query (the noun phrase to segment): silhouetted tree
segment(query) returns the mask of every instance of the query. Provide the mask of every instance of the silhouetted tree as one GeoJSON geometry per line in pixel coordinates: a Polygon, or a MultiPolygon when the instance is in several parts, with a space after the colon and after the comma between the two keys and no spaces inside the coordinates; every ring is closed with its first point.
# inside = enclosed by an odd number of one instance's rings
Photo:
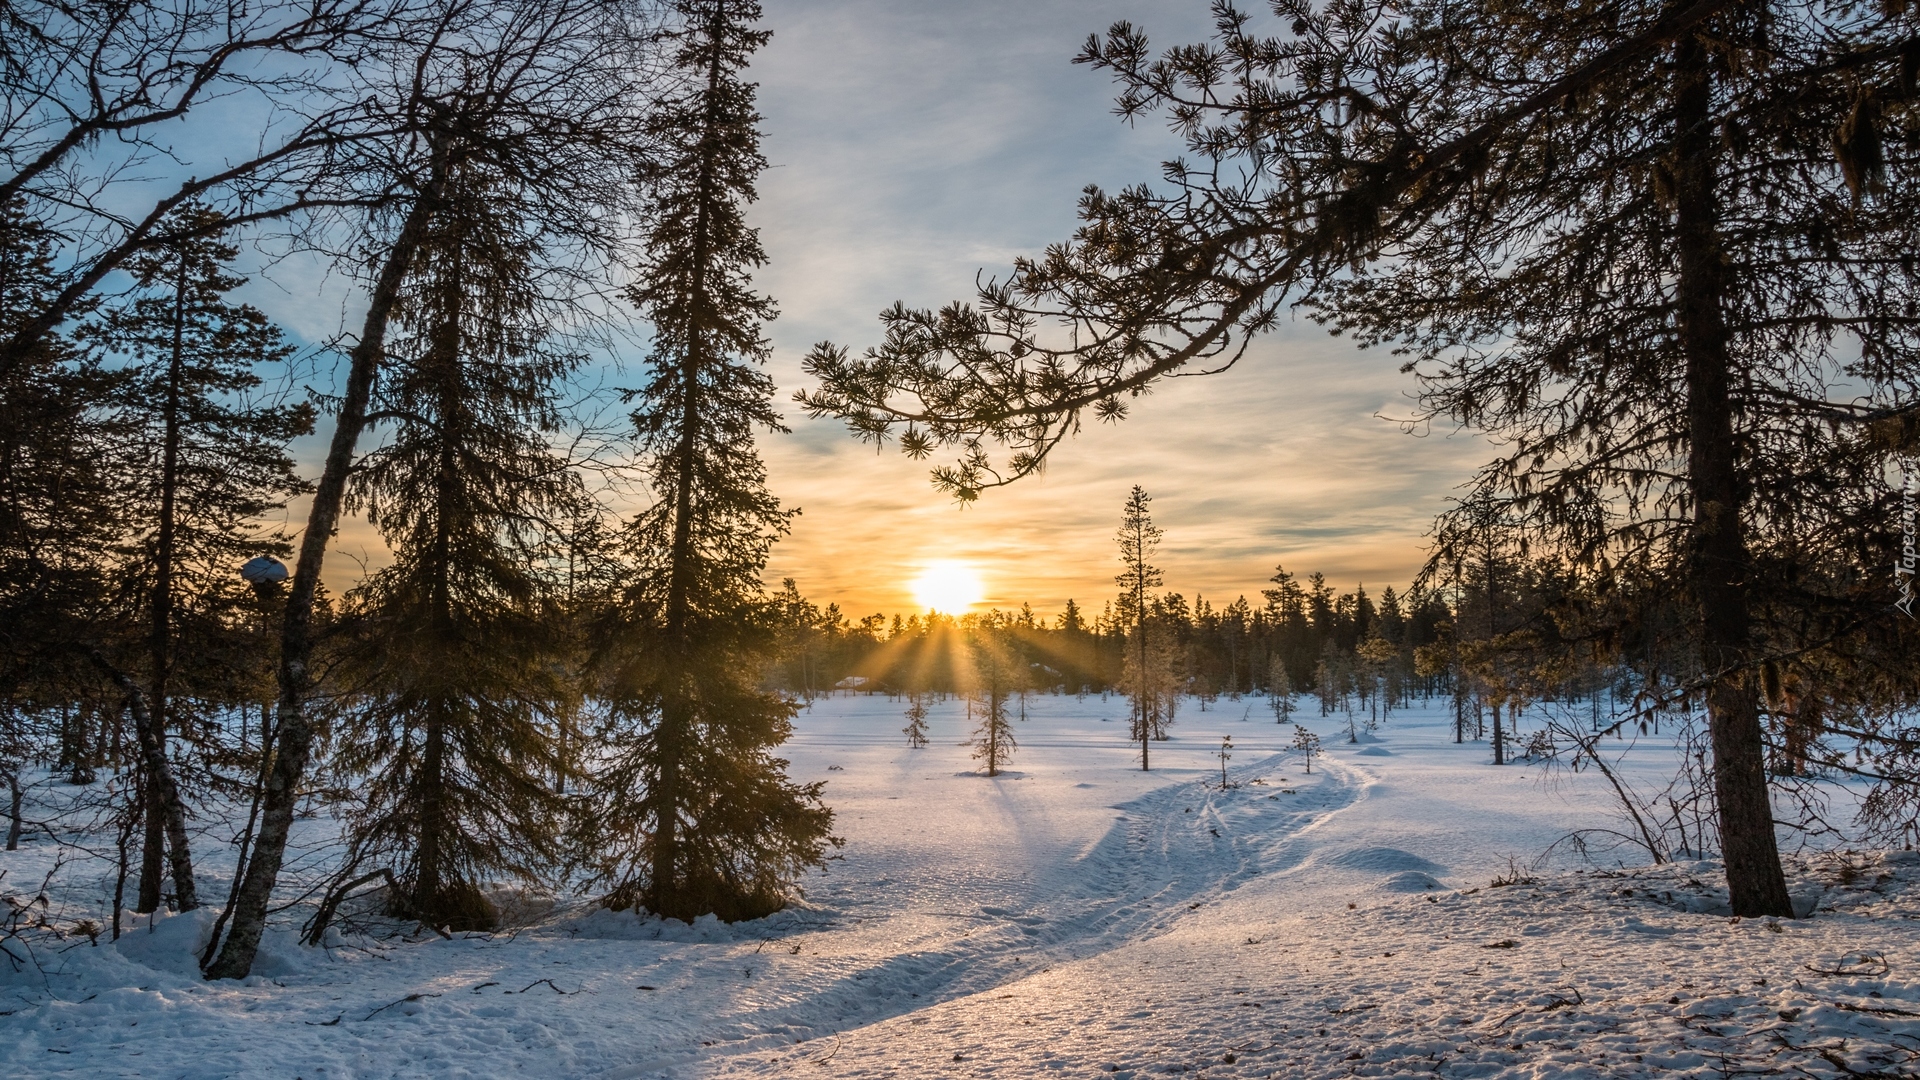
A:
{"type": "Polygon", "coordinates": [[[654,330],[649,382],[631,395],[655,501],[624,533],[634,575],[621,604],[607,692],[621,731],[599,783],[610,801],[601,816],[601,879],[613,885],[607,901],[616,908],[640,903],[659,915],[690,919],[710,912],[730,920],[757,917],[782,907],[797,878],[836,843],[819,784],[794,785],[771,750],[787,739],[795,707],[785,696],[761,688],[761,671],[773,653],[773,621],[759,580],[771,544],[786,531],[788,515],[765,489],[765,469],[753,446],[753,429],[783,430],[771,405],[772,383],[762,369],[770,349],[760,327],[776,314],[771,300],[752,291],[750,272],[765,261],[757,235],[743,220],[762,167],[754,89],[739,74],[770,35],[754,27],[760,8],[747,0],[683,0],[674,7],[680,23],[664,34],[684,85],[658,102],[651,121],[662,155],[649,172],[647,261],[630,295],[654,330]]]}
{"type": "Polygon", "coordinates": [[[647,75],[629,6],[588,0],[520,0],[514,3],[472,3],[439,12],[426,34],[394,34],[369,49],[358,70],[376,83],[363,103],[389,114],[388,139],[338,165],[328,176],[346,192],[376,190],[377,197],[343,199],[377,210],[356,232],[355,261],[375,250],[362,329],[350,349],[334,429],[315,488],[282,615],[273,761],[261,800],[259,833],[232,910],[232,925],[207,971],[214,978],[241,978],[252,968],[316,733],[308,705],[318,674],[315,652],[320,577],[369,411],[372,388],[384,358],[389,320],[456,169],[466,161],[484,161],[526,230],[554,239],[539,279],[557,291],[580,287],[578,271],[615,256],[631,213],[634,175],[652,141],[643,128],[636,84],[647,75]]]}
{"type": "Polygon", "coordinates": [[[494,916],[480,886],[504,873],[529,878],[555,859],[566,824],[552,784],[559,749],[545,711],[565,693],[558,683],[564,640],[553,624],[569,523],[585,513],[580,482],[551,443],[562,422],[557,384],[578,360],[548,342],[551,313],[537,289],[541,240],[519,216],[504,182],[483,160],[469,160],[452,167],[394,309],[395,334],[370,418],[392,425],[392,433],[360,460],[349,489],[348,508],[364,510],[395,558],[347,598],[347,619],[357,630],[337,667],[342,703],[335,768],[358,796],[346,830],[352,851],[339,877],[358,877],[368,861],[391,862],[401,894],[389,898],[397,913],[448,929],[491,929],[494,916]]]}

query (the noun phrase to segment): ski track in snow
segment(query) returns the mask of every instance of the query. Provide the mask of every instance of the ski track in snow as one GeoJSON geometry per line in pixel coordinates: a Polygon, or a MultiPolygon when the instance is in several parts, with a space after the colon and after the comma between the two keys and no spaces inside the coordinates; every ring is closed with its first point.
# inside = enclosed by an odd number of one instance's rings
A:
{"type": "MultiPolygon", "coordinates": [[[[142,923],[114,946],[67,942],[41,958],[48,972],[0,970],[0,1075],[28,1077],[464,1077],[1025,1076],[1726,1075],[1763,1068],[1810,1075],[1909,1075],[1920,1043],[1920,863],[1796,861],[1795,895],[1820,915],[1792,923],[1728,922],[1711,864],[1544,875],[1533,885],[1485,889],[1509,853],[1535,854],[1571,828],[1610,824],[1610,803],[1588,775],[1545,785],[1537,767],[1489,768],[1484,744],[1452,745],[1438,709],[1397,713],[1378,739],[1343,745],[1344,719],[1305,717],[1334,751],[1306,775],[1283,748],[1290,729],[1236,715],[1245,705],[1186,713],[1145,774],[1124,738],[1124,702],[1037,697],[1008,772],[992,780],[974,773],[958,703],[936,707],[931,748],[903,749],[898,702],[865,697],[824,700],[799,719],[788,751],[797,780],[826,779],[845,855],[807,882],[808,901],[754,924],[664,922],[591,909],[552,916],[519,933],[405,943],[346,940],[323,952],[290,944],[291,927],[272,933],[257,976],[242,983],[202,983],[190,958],[211,920],[205,912],[142,923]],[[1223,733],[1239,740],[1223,791],[1214,752],[1223,733]]],[[[0,856],[11,885],[46,873],[51,844],[0,856]]],[[[1626,775],[1644,785],[1672,761],[1660,742],[1629,754],[1626,775]]],[[[217,851],[208,850],[202,891],[224,897],[217,851]]],[[[61,917],[84,915],[91,884],[68,888],[61,917]]]]}

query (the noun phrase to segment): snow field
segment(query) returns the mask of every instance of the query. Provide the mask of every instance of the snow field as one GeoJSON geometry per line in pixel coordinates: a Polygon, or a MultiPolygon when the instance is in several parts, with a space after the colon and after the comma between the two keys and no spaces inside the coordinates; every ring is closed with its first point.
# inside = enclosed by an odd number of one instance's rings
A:
{"type": "MultiPolygon", "coordinates": [[[[1904,1074],[1920,1017],[1910,885],[1920,866],[1821,856],[1797,863],[1795,896],[1833,910],[1774,928],[1717,915],[1712,865],[1542,873],[1536,885],[1486,886],[1573,828],[1615,824],[1604,785],[1588,774],[1546,781],[1539,766],[1489,767],[1486,744],[1453,745],[1439,709],[1398,712],[1372,743],[1344,744],[1345,718],[1302,715],[1332,753],[1307,776],[1261,699],[1186,710],[1146,774],[1127,743],[1123,699],[1033,697],[1009,771],[992,780],[975,773],[959,702],[936,704],[928,749],[905,748],[900,703],[863,695],[820,700],[799,718],[788,751],[797,780],[826,779],[844,855],[807,882],[808,901],[755,924],[667,923],[574,906],[515,933],[406,942],[342,939],[323,951],[272,940],[267,971],[243,984],[201,982],[190,957],[212,921],[204,912],[146,923],[114,945],[67,942],[36,971],[0,969],[0,1067],[4,1076],[361,1077],[1037,1076],[1042,1075],[1725,1075],[1722,1065],[1828,1074],[1904,1074]],[[1224,792],[1214,754],[1224,733],[1236,740],[1224,792]]],[[[46,873],[52,847],[43,840],[0,858],[6,885],[46,873]]],[[[1671,748],[1651,739],[1626,757],[1628,777],[1647,784],[1671,768],[1671,748]]],[[[63,917],[79,918],[88,889],[74,885],[63,917]]],[[[211,859],[202,892],[226,895],[211,859]]],[[[72,881],[101,870],[64,868],[72,881]]]]}
{"type": "Polygon", "coordinates": [[[1242,894],[1221,904],[1214,917],[998,988],[779,1054],[725,1060],[709,1076],[960,1077],[1332,1077],[1339,1076],[1550,1077],[1902,1076],[1920,1073],[1920,983],[1913,980],[1920,944],[1909,918],[1920,917],[1920,866],[1873,866],[1854,889],[1838,885],[1834,868],[1801,862],[1794,884],[1802,893],[1826,886],[1843,908],[1803,921],[1738,920],[1684,911],[1688,900],[1715,902],[1714,890],[1691,885],[1705,865],[1553,876],[1533,885],[1375,899],[1350,910],[1289,915],[1270,897],[1242,894]]]}

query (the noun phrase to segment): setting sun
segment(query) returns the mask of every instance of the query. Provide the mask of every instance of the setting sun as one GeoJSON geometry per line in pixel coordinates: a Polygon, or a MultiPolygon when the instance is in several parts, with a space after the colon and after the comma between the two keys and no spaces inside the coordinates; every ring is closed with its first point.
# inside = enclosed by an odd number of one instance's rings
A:
{"type": "Polygon", "coordinates": [[[959,614],[984,600],[984,587],[978,572],[968,564],[951,560],[942,560],[928,563],[920,575],[911,584],[916,602],[923,608],[948,614],[959,614]]]}

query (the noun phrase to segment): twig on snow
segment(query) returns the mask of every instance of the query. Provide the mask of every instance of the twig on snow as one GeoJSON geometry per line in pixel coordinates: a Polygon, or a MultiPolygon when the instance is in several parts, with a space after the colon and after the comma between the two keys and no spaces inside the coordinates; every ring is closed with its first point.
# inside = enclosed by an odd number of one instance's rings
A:
{"type": "Polygon", "coordinates": [[[439,993],[413,993],[370,1012],[361,1022],[366,1022],[376,1015],[386,1010],[402,1004],[419,1001],[428,998],[436,998],[443,995],[439,993]]]}
{"type": "Polygon", "coordinates": [[[1539,1011],[1550,1012],[1561,1008],[1577,1006],[1584,1004],[1584,1000],[1577,987],[1565,987],[1572,992],[1574,996],[1570,999],[1556,993],[1551,996],[1549,1002],[1539,1011]]]}
{"type": "Polygon", "coordinates": [[[1835,1001],[1833,1005],[1844,1011],[1859,1013],[1913,1017],[1920,1017],[1920,1012],[1888,1007],[1883,1007],[1856,1005],[1835,1001]]]}
{"type": "Polygon", "coordinates": [[[1807,970],[1815,974],[1828,977],[1876,977],[1888,974],[1892,968],[1882,952],[1863,952],[1844,954],[1835,968],[1827,969],[1816,967],[1811,963],[1804,965],[1807,970]]]}

